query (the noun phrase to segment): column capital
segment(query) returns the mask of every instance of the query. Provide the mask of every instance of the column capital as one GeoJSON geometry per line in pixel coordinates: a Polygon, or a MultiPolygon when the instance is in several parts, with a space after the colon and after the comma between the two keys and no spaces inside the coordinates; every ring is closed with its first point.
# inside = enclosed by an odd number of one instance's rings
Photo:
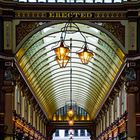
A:
{"type": "Polygon", "coordinates": [[[126,90],[127,94],[134,94],[138,92],[140,87],[140,84],[139,86],[140,82],[138,81],[128,81],[130,82],[126,82],[125,86],[126,84],[126,90]]]}
{"type": "Polygon", "coordinates": [[[12,86],[4,86],[2,87],[2,91],[5,93],[13,93],[14,91],[14,86],[10,85],[12,86]]]}

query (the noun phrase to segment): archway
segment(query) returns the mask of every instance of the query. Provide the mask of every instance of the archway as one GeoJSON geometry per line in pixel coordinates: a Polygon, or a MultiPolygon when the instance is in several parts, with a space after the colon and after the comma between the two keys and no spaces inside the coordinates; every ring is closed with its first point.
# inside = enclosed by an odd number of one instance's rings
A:
{"type": "MultiPolygon", "coordinates": [[[[78,22],[76,23],[86,38],[89,49],[94,52],[94,56],[88,65],[82,65],[74,52],[80,50],[83,42],[82,38],[78,32],[70,33],[66,38],[66,44],[69,45],[70,39],[71,37],[73,42],[72,51],[72,59],[73,74],[72,76],[73,99],[78,105],[86,110],[90,115],[91,120],[93,120],[102,105],[103,100],[105,99],[110,89],[114,82],[117,75],[122,67],[125,60],[125,51],[121,44],[117,39],[98,24],[88,23],[84,24],[84,22],[78,22]]],[[[44,111],[48,119],[52,121],[52,116],[56,110],[64,106],[66,101],[69,100],[70,89],[69,86],[69,70],[70,66],[69,63],[65,69],[60,69],[55,59],[55,55],[53,51],[53,47],[55,47],[59,41],[61,32],[61,28],[64,26],[64,22],[58,22],[54,23],[49,22],[44,24],[34,31],[21,42],[18,47],[19,49],[16,54],[16,59],[18,67],[23,71],[23,74],[35,97],[38,101],[41,107],[44,111]]]]}

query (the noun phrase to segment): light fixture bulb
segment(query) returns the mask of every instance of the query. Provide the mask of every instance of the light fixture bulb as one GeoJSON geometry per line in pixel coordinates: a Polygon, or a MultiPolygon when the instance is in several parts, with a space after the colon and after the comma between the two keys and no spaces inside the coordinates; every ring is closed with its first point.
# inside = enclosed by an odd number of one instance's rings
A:
{"type": "Polygon", "coordinates": [[[69,117],[73,117],[74,113],[74,110],[71,108],[70,108],[67,113],[69,117]]]}
{"type": "Polygon", "coordinates": [[[70,58],[69,56],[65,56],[63,59],[59,59],[56,55],[56,60],[60,67],[61,68],[65,68],[70,58]]]}
{"type": "Polygon", "coordinates": [[[80,59],[83,64],[88,64],[88,63],[93,56],[93,53],[88,50],[86,46],[85,46],[83,51],[81,52],[79,52],[77,53],[80,59]]]}
{"type": "MultiPolygon", "coordinates": [[[[70,45],[70,49],[69,49],[68,45],[67,47],[64,42],[69,40],[66,39],[67,34],[72,34],[76,32],[79,32],[82,37],[83,37],[84,41],[84,46],[83,51],[77,52],[78,55],[80,59],[83,64],[88,64],[88,63],[92,57],[93,56],[93,52],[87,49],[87,43],[86,38],[82,32],[81,33],[80,29],[76,23],[72,22],[72,20],[68,20],[70,21],[66,23],[64,27],[61,28],[60,46],[54,49],[56,55],[56,59],[58,63],[60,66],[60,68],[65,67],[66,67],[66,66],[68,62],[67,59],[68,61],[68,55],[69,53],[71,48],[71,50],[72,52],[72,38],[70,38],[70,45]],[[66,64],[66,65],[64,64],[65,62],[66,64]]],[[[73,53],[71,52],[70,54],[71,54],[73,53]]],[[[72,55],[71,55],[71,57],[72,59],[72,55]]]]}
{"type": "Polygon", "coordinates": [[[58,58],[58,59],[63,60],[67,55],[68,57],[69,52],[70,52],[69,48],[64,46],[64,42],[62,40],[60,43],[60,46],[54,49],[55,53],[58,58]]]}
{"type": "Polygon", "coordinates": [[[73,126],[74,124],[74,120],[70,119],[68,122],[70,126],[73,126]]]}

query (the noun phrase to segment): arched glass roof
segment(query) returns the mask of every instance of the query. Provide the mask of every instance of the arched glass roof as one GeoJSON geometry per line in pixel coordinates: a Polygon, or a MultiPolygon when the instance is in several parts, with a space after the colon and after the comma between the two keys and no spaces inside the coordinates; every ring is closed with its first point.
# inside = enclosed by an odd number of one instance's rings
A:
{"type": "MultiPolygon", "coordinates": [[[[78,31],[71,34],[67,34],[65,43],[69,46],[70,42],[70,38],[72,38],[72,60],[71,58],[72,66],[72,98],[77,104],[80,107],[87,111],[92,119],[93,119],[97,111],[98,111],[114,80],[124,61],[125,56],[123,52],[113,40],[107,35],[103,32],[95,28],[88,25],[77,23],[81,31],[86,38],[88,44],[88,48],[94,52],[94,55],[90,62],[86,65],[81,64],[81,62],[75,52],[81,49],[81,47],[83,44],[83,38],[78,31]]],[[[57,45],[60,39],[61,32],[61,28],[66,24],[60,23],[58,24],[49,26],[37,32],[33,36],[26,40],[16,54],[16,59],[34,93],[43,108],[48,116],[49,119],[52,119],[53,114],[61,107],[65,106],[66,101],[70,100],[70,64],[69,62],[66,68],[59,68],[59,66],[55,60],[55,54],[52,48],[57,45]]]]}

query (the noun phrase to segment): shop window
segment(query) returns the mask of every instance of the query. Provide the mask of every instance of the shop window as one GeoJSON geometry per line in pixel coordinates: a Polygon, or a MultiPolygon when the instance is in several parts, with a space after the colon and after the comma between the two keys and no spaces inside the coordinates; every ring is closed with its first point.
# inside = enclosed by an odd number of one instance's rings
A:
{"type": "Polygon", "coordinates": [[[82,129],[80,131],[80,136],[85,136],[85,131],[86,130],[82,129]]]}
{"type": "Polygon", "coordinates": [[[90,134],[91,133],[87,132],[87,136],[90,136],[90,134]]]}
{"type": "Polygon", "coordinates": [[[59,137],[59,131],[60,130],[56,129],[55,134],[56,137],[59,137]]]}
{"type": "Polygon", "coordinates": [[[78,130],[74,130],[74,136],[78,136],[78,130]]]}
{"type": "Polygon", "coordinates": [[[65,130],[65,135],[66,137],[69,136],[68,130],[65,130]]]}

